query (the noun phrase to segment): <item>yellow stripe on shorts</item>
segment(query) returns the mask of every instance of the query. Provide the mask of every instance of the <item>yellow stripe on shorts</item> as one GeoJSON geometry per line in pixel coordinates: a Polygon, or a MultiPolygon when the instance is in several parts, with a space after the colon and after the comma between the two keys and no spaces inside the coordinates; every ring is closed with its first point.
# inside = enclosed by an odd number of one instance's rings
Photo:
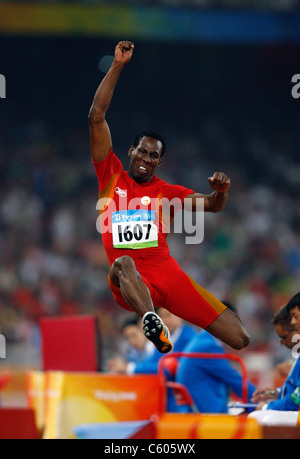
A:
{"type": "Polygon", "coordinates": [[[189,279],[193,286],[199,293],[207,302],[216,312],[219,316],[220,315],[228,308],[212,294],[206,290],[194,281],[191,277],[187,275],[189,279]]]}

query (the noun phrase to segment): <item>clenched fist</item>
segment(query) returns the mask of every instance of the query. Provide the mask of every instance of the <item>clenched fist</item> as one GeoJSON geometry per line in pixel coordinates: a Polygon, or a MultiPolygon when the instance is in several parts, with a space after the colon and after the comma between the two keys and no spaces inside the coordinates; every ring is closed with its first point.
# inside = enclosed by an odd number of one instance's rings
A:
{"type": "Polygon", "coordinates": [[[132,42],[128,41],[120,41],[117,45],[115,49],[115,61],[120,63],[124,65],[127,64],[130,60],[132,56],[134,48],[134,44],[132,42]]]}
{"type": "Polygon", "coordinates": [[[230,186],[230,179],[222,172],[215,172],[212,177],[211,176],[208,180],[210,184],[210,185],[214,191],[223,192],[227,192],[230,186]]]}

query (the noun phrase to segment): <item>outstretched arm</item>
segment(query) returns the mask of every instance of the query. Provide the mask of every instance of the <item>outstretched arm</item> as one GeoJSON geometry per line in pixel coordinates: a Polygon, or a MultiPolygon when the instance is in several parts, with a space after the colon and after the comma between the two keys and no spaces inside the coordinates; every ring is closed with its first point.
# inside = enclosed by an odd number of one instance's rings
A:
{"type": "Polygon", "coordinates": [[[192,211],[198,211],[197,200],[198,198],[204,199],[204,211],[209,212],[218,212],[224,209],[228,198],[228,192],[230,185],[230,179],[222,172],[215,172],[213,176],[208,179],[209,182],[214,192],[208,195],[197,193],[189,195],[185,198],[190,198],[192,201],[192,211]]]}
{"type": "Polygon", "coordinates": [[[116,84],[117,84],[120,74],[124,67],[131,59],[134,47],[133,43],[128,41],[120,41],[116,47],[115,50],[114,60],[108,72],[102,81],[96,92],[89,114],[90,141],[92,157],[94,161],[99,162],[105,159],[112,147],[112,142],[109,127],[106,121],[105,116],[111,102],[116,84]]]}

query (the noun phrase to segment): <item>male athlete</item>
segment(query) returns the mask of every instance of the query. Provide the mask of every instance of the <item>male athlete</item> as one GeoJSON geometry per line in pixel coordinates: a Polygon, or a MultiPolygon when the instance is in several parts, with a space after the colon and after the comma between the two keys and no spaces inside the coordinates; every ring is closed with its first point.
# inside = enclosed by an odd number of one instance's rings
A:
{"type": "Polygon", "coordinates": [[[204,202],[204,212],[218,212],[224,208],[227,200],[230,180],[224,173],[217,172],[208,180],[214,192],[208,195],[199,194],[190,189],[175,185],[171,185],[159,179],[154,174],[162,162],[166,146],[161,136],[151,131],[146,131],[136,136],[128,153],[130,159],[128,171],[124,171],[121,163],[113,151],[110,130],[105,118],[120,74],[126,64],[131,60],[134,48],[133,42],[120,41],[115,49],[114,60],[108,72],[97,89],[89,115],[90,138],[92,158],[99,182],[99,198],[106,206],[100,206],[102,239],[110,264],[108,280],[113,296],[121,307],[135,312],[142,317],[144,333],[162,354],[173,350],[169,332],[161,319],[155,312],[154,307],[162,307],[187,321],[205,329],[210,333],[235,349],[241,349],[249,345],[249,338],[239,318],[223,304],[182,271],[175,259],[170,256],[160,210],[153,211],[152,202],[156,200],[169,202],[176,197],[184,209],[184,198],[189,198],[193,211],[197,211],[200,197],[204,202]],[[138,202],[140,210],[128,209],[128,203],[132,201],[138,202]],[[110,230],[105,232],[104,226],[108,221],[110,230]]]}

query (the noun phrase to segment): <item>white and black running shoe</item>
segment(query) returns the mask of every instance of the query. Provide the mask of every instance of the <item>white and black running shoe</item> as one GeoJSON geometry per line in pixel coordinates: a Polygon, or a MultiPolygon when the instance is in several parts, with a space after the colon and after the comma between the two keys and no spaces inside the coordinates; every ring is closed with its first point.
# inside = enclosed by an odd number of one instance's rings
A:
{"type": "Polygon", "coordinates": [[[173,345],[170,338],[170,334],[169,330],[162,320],[159,315],[154,312],[147,312],[143,317],[142,321],[143,331],[146,337],[154,344],[158,351],[164,354],[169,352],[173,349],[173,345]]]}

